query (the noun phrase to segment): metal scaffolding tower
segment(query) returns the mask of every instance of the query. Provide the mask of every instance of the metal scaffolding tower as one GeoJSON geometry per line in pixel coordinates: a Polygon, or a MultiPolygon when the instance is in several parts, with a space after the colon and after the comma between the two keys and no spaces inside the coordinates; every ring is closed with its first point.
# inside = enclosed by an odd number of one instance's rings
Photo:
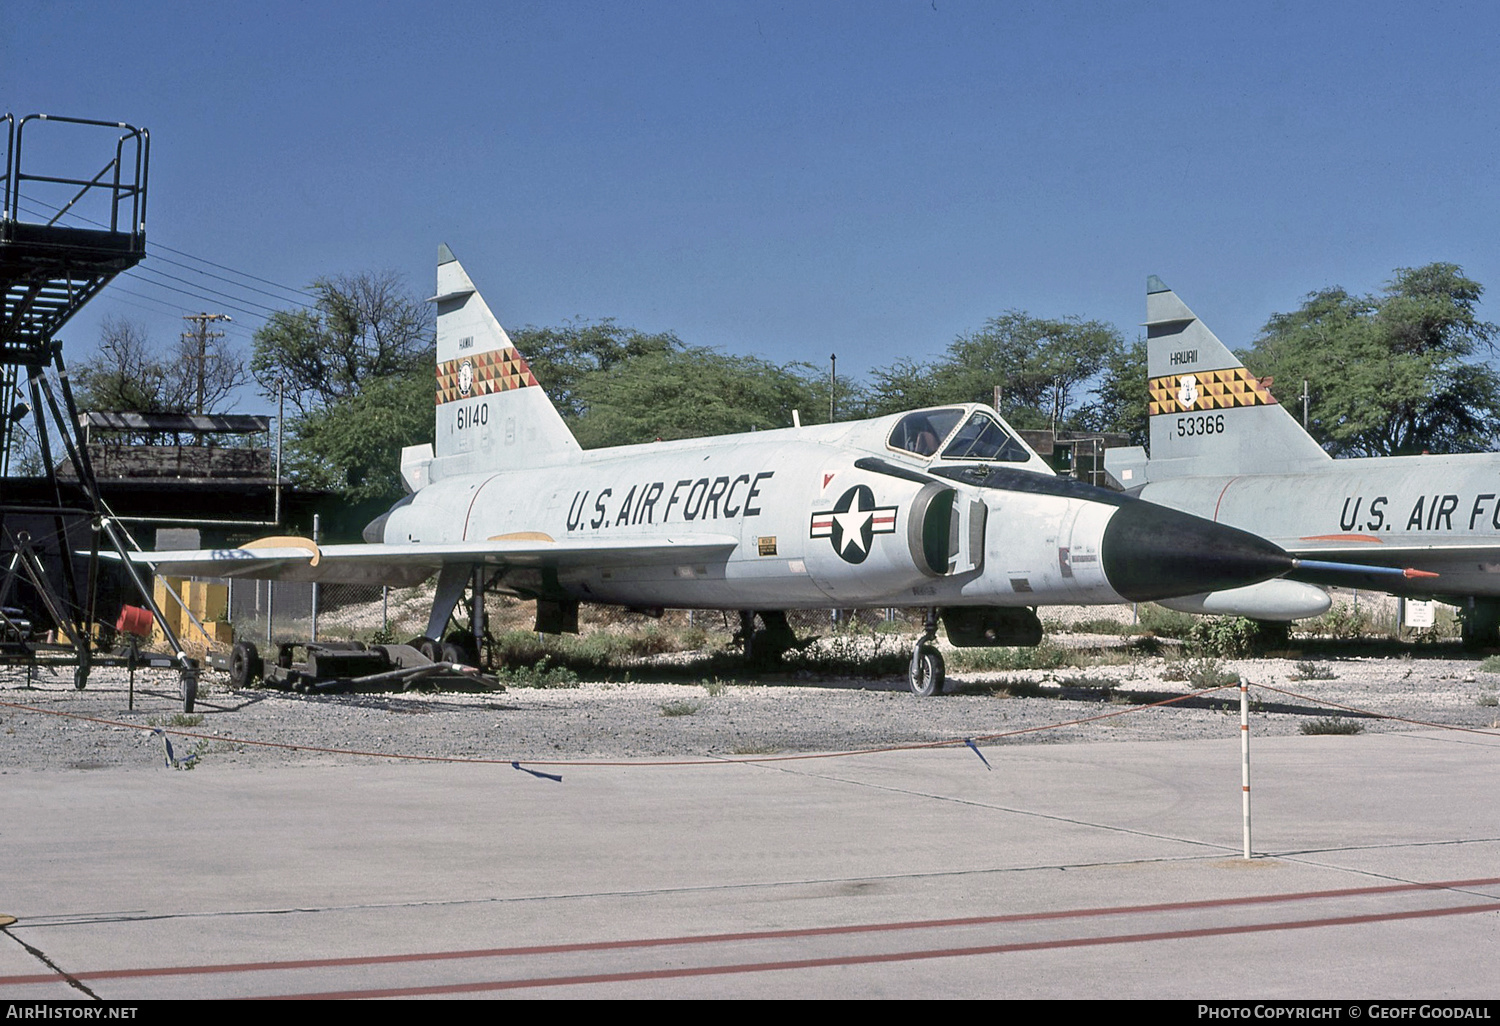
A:
{"type": "Polygon", "coordinates": [[[127,538],[100,498],[56,332],[113,278],[144,259],[149,137],[147,131],[122,123],[42,115],[0,116],[6,147],[0,191],[0,449],[0,661],[36,663],[39,655],[76,666],[75,686],[84,687],[93,661],[101,548],[113,549],[176,653],[170,663],[181,669],[184,706],[190,712],[195,698],[197,665],[188,659],[127,555],[127,538]],[[103,130],[113,137],[113,156],[92,177],[60,173],[55,165],[81,163],[103,130]],[[39,641],[11,601],[29,588],[31,603],[56,625],[53,642],[39,641]],[[13,475],[23,445],[43,472],[34,478],[13,475]],[[57,473],[60,458],[67,459],[72,472],[66,481],[57,473]]]}

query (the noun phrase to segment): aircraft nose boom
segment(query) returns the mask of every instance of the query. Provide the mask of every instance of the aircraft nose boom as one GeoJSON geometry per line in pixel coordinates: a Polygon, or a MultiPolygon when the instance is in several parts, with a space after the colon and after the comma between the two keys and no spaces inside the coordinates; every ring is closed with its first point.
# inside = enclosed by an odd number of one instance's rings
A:
{"type": "Polygon", "coordinates": [[[1101,543],[1101,561],[1111,588],[1127,601],[1150,601],[1246,586],[1281,575],[1293,567],[1294,559],[1278,546],[1254,534],[1145,501],[1122,503],[1106,526],[1101,543]]]}

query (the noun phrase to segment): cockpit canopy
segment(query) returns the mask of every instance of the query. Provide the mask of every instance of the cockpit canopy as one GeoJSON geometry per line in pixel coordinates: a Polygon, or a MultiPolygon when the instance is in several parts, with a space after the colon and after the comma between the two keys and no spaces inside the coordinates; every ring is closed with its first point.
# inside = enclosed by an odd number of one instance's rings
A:
{"type": "Polygon", "coordinates": [[[925,458],[941,455],[942,460],[975,460],[998,462],[1026,463],[1032,459],[1032,453],[994,417],[982,409],[969,407],[946,407],[913,412],[901,418],[891,432],[887,444],[893,449],[925,458]]]}

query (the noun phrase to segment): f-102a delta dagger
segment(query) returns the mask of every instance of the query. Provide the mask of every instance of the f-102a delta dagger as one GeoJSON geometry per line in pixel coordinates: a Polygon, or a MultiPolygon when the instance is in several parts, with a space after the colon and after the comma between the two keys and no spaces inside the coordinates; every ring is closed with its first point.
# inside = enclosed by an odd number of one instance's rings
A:
{"type": "MultiPolygon", "coordinates": [[[[1466,640],[1494,642],[1500,622],[1500,453],[1332,459],[1273,396],[1270,382],[1254,376],[1158,277],[1148,280],[1147,308],[1150,456],[1140,447],[1107,450],[1106,470],[1133,495],[1263,535],[1296,556],[1368,565],[1379,575],[1358,584],[1399,595],[1439,599],[1461,606],[1466,640]],[[1415,568],[1399,575],[1382,571],[1395,567],[1415,568]]],[[[1231,593],[1167,600],[1174,608],[1282,619],[1316,615],[1330,604],[1325,593],[1283,582],[1272,582],[1231,593]]]]}
{"type": "MultiPolygon", "coordinates": [[[[443,245],[437,275],[436,442],[404,449],[400,473],[410,493],[365,529],[363,544],[317,546],[303,538],[272,538],[233,549],[142,553],[159,573],[411,585],[437,574],[435,597],[422,646],[436,653],[458,602],[493,588],[537,600],[537,630],[575,631],[580,601],[643,608],[713,608],[740,611],[745,642],[782,650],[793,641],[784,612],[804,608],[919,607],[927,611],[925,632],[914,647],[910,675],[913,691],[928,695],[942,688],[944,662],[933,644],[940,619],[954,645],[1037,644],[1042,632],[1035,606],[1152,600],[1240,587],[1283,575],[1325,577],[1337,568],[1301,566],[1281,549],[1249,533],[1134,498],[1057,477],[991,409],[955,404],[868,420],[584,451],[459,263],[443,245]]],[[[474,602],[473,636],[482,630],[482,602],[474,602]]]]}

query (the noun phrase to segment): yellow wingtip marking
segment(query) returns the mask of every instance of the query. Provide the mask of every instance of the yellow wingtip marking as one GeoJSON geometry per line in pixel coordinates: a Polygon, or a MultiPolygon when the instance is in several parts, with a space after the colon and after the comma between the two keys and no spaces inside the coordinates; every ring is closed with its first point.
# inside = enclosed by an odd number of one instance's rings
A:
{"type": "Polygon", "coordinates": [[[310,566],[317,567],[321,558],[321,553],[317,544],[309,538],[298,536],[269,536],[243,544],[240,548],[248,550],[267,548],[301,548],[307,550],[311,558],[310,566]]]}

